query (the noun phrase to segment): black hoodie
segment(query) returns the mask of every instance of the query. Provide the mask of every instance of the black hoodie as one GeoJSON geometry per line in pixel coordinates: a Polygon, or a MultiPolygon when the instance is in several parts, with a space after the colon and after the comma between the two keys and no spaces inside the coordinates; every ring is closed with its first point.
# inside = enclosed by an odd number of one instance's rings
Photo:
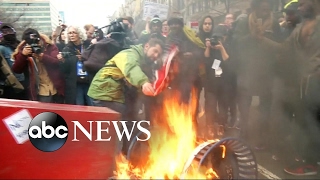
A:
{"type": "MultiPolygon", "coordinates": [[[[18,45],[19,45],[20,41],[18,41],[16,37],[16,33],[13,34],[5,35],[4,34],[2,41],[1,39],[0,45],[2,45],[8,47],[13,51],[15,50],[18,45]]],[[[0,25],[0,32],[4,27],[8,27],[11,28],[15,31],[12,25],[10,24],[4,23],[0,25]]]]}

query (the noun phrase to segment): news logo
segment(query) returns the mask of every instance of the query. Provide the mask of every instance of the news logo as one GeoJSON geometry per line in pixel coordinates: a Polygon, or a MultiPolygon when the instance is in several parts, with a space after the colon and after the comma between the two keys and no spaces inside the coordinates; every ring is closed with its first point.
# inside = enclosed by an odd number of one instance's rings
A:
{"type": "Polygon", "coordinates": [[[31,122],[28,129],[28,131],[29,139],[34,147],[41,151],[46,152],[51,152],[55,151],[59,149],[66,143],[68,136],[68,127],[66,121],[59,115],[55,113],[51,112],[45,112],[38,114],[31,122]]]}
{"type": "Polygon", "coordinates": [[[151,138],[151,133],[146,126],[150,126],[150,121],[141,120],[139,121],[106,121],[102,120],[98,121],[92,121],[88,120],[79,122],[80,121],[69,121],[74,126],[68,129],[67,122],[59,115],[55,113],[51,112],[44,112],[37,115],[31,122],[28,129],[28,133],[29,139],[34,147],[41,151],[46,152],[52,152],[57,150],[61,148],[66,142],[68,138],[68,135],[72,136],[70,141],[75,142],[84,141],[83,135],[80,139],[77,133],[81,133],[90,141],[94,141],[98,142],[105,141],[105,142],[114,140],[116,137],[111,136],[117,136],[117,139],[121,142],[126,139],[129,141],[135,136],[134,130],[139,131],[147,135],[143,140],[137,137],[137,141],[147,141],[151,138]]]}

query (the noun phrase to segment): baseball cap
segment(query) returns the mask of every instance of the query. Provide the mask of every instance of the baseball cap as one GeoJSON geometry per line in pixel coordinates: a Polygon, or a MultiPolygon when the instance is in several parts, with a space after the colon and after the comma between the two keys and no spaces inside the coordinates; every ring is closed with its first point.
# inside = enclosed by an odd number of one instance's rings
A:
{"type": "Polygon", "coordinates": [[[293,0],[291,1],[285,5],[283,10],[281,11],[283,12],[294,11],[298,11],[299,3],[298,5],[298,0],[293,0]]]}

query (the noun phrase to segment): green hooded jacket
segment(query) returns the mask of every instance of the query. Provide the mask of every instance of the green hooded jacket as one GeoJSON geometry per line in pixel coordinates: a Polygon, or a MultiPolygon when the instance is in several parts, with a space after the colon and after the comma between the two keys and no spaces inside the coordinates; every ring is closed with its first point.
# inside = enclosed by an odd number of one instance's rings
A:
{"type": "Polygon", "coordinates": [[[135,45],[128,49],[121,51],[106,63],[105,67],[104,67],[98,71],[93,80],[88,91],[88,96],[96,100],[111,101],[115,102],[124,103],[125,99],[124,93],[125,81],[134,86],[140,89],[144,83],[149,82],[147,75],[142,71],[141,66],[147,63],[145,55],[143,45],[135,45]]]}

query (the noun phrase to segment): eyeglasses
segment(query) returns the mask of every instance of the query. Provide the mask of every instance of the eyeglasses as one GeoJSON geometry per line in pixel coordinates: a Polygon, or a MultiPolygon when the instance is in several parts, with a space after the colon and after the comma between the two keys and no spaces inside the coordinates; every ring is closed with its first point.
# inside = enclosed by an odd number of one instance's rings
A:
{"type": "Polygon", "coordinates": [[[77,32],[73,31],[67,33],[70,35],[73,34],[79,34],[77,32]]]}

